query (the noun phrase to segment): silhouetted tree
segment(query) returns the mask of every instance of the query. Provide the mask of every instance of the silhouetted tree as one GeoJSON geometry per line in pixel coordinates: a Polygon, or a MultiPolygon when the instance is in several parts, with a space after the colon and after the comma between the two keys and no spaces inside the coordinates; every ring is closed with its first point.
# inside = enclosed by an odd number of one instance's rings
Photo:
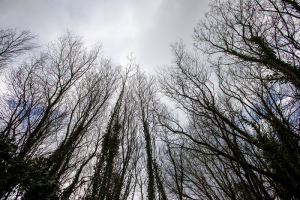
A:
{"type": "Polygon", "coordinates": [[[4,29],[0,30],[0,70],[3,70],[3,68],[7,67],[8,64],[15,60],[21,55],[32,50],[37,47],[36,43],[34,43],[34,39],[37,37],[31,33],[31,32],[27,30],[19,31],[16,29],[6,28],[8,29],[4,29]]]}
{"type": "Polygon", "coordinates": [[[1,173],[6,180],[1,187],[1,194],[7,196],[15,186],[23,193],[24,199],[53,198],[60,195],[60,184],[68,184],[67,192],[63,193],[65,197],[70,195],[76,185],[80,184],[79,178],[83,169],[96,154],[101,132],[97,132],[97,123],[103,123],[108,107],[110,98],[114,92],[118,78],[118,70],[107,60],[99,60],[101,46],[97,45],[89,52],[84,48],[80,38],[68,32],[54,43],[49,44],[48,52],[44,53],[38,58],[32,58],[31,63],[25,63],[16,70],[12,70],[9,81],[9,90],[2,100],[1,125],[1,138],[4,146],[11,147],[9,152],[5,152],[7,158],[2,159],[1,173]],[[88,144],[92,144],[93,153],[89,153],[88,144]],[[88,153],[84,155],[84,151],[88,153]]]}
{"type": "MultiPolygon", "coordinates": [[[[178,161],[173,161],[175,156],[170,156],[171,164],[175,167],[184,169],[184,181],[185,195],[194,198],[218,198],[268,199],[279,198],[283,199],[298,198],[299,174],[298,145],[299,137],[297,136],[298,126],[299,105],[297,98],[292,98],[294,92],[292,84],[271,83],[266,77],[268,76],[267,69],[255,63],[238,63],[226,66],[220,65],[211,65],[210,69],[200,62],[196,54],[191,54],[186,51],[183,45],[179,44],[173,46],[175,58],[175,66],[161,71],[162,77],[160,81],[164,92],[187,114],[188,126],[184,127],[170,115],[160,116],[161,125],[168,130],[170,135],[174,134],[183,137],[184,142],[175,142],[175,146],[184,150],[182,164],[178,161]],[[210,81],[212,74],[216,79],[217,85],[210,81]]],[[[177,187],[177,194],[181,193],[181,187],[177,187]]],[[[181,175],[177,174],[175,179],[179,179],[181,175]]],[[[173,140],[175,136],[170,136],[173,140]]],[[[182,141],[179,136],[178,141],[182,141]]]]}

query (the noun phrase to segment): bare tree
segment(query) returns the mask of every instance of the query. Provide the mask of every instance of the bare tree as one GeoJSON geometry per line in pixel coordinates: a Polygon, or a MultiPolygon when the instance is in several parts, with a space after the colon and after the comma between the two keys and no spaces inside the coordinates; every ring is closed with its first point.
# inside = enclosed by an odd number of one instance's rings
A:
{"type": "MultiPolygon", "coordinates": [[[[177,106],[188,115],[188,126],[183,127],[172,117],[160,117],[161,124],[170,132],[184,138],[184,142],[174,143],[179,147],[184,149],[184,165],[179,165],[184,167],[184,171],[186,194],[192,198],[206,198],[235,199],[240,198],[247,199],[298,198],[298,167],[299,163],[298,154],[298,119],[299,105],[293,95],[293,85],[288,85],[276,83],[270,83],[266,77],[268,74],[265,68],[255,63],[247,65],[243,63],[228,66],[227,68],[221,65],[213,66],[209,69],[199,62],[197,55],[188,53],[181,44],[173,46],[175,58],[175,66],[161,71],[163,75],[161,79],[162,87],[166,95],[176,102],[177,106]],[[211,74],[217,79],[217,86],[210,81],[211,74]],[[239,194],[236,190],[240,190],[239,194]]],[[[172,159],[172,153],[170,157],[174,167],[178,166],[172,159]]],[[[177,193],[181,193],[182,189],[177,186],[177,193]]],[[[177,174],[177,180],[181,177],[177,174]]]]}
{"type": "Polygon", "coordinates": [[[152,76],[147,77],[145,74],[138,70],[136,74],[132,80],[131,86],[135,100],[135,103],[137,107],[137,114],[143,134],[145,143],[146,157],[146,165],[148,178],[147,191],[147,199],[155,199],[155,195],[160,199],[166,200],[167,196],[165,192],[163,180],[161,174],[159,165],[157,157],[154,153],[158,150],[155,146],[155,141],[158,137],[157,132],[157,122],[156,115],[155,111],[159,105],[158,92],[158,88],[156,83],[156,79],[152,76]]]}
{"type": "Polygon", "coordinates": [[[121,88],[116,102],[111,112],[110,118],[107,124],[106,132],[103,136],[101,147],[101,151],[97,156],[97,161],[88,194],[86,195],[85,199],[127,199],[130,195],[133,197],[135,192],[136,182],[136,167],[140,153],[140,146],[137,140],[138,129],[136,121],[136,112],[134,106],[134,101],[132,97],[130,89],[128,89],[127,82],[130,77],[131,70],[130,66],[122,77],[121,88]]]}
{"type": "Polygon", "coordinates": [[[38,46],[34,43],[34,39],[37,37],[31,33],[31,32],[27,30],[19,31],[16,29],[6,28],[8,29],[4,29],[0,30],[0,70],[1,70],[7,66],[7,64],[17,59],[17,57],[37,47],[38,46]]]}
{"type": "Polygon", "coordinates": [[[68,32],[56,42],[50,44],[47,52],[42,54],[40,58],[33,58],[31,63],[25,63],[13,72],[9,80],[9,92],[2,100],[1,131],[1,137],[5,145],[10,144],[16,148],[11,152],[13,156],[9,160],[3,161],[4,165],[1,173],[9,179],[5,184],[2,194],[6,193],[18,184],[25,190],[25,196],[29,198],[45,196],[54,198],[59,185],[64,184],[69,185],[64,193],[65,198],[69,196],[75,188],[84,183],[79,180],[85,167],[96,155],[102,132],[97,131],[97,123],[104,123],[110,99],[116,87],[119,71],[107,60],[99,60],[100,46],[96,45],[90,52],[85,49],[79,37],[68,32]],[[24,176],[24,171],[38,165],[41,175],[24,176]],[[14,172],[20,177],[9,177],[14,172]],[[28,183],[29,179],[33,179],[32,183],[28,183]],[[82,153],[85,148],[87,154],[82,153]],[[43,182],[40,185],[34,182],[43,182]],[[91,143],[92,147],[88,148],[91,143]]]}
{"type": "Polygon", "coordinates": [[[269,80],[289,82],[299,89],[300,78],[299,69],[299,4],[297,1],[274,0],[262,0],[264,1],[250,0],[228,1],[214,0],[211,4],[211,11],[206,14],[206,18],[200,21],[194,32],[194,36],[195,46],[207,54],[214,54],[219,53],[220,58],[223,57],[219,61],[225,64],[244,61],[263,65],[272,71],[269,76],[269,80]]]}

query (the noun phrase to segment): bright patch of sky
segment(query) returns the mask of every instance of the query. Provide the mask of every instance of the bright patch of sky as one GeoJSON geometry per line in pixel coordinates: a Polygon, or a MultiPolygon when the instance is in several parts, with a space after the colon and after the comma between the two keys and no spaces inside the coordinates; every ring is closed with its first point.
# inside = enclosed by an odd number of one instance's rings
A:
{"type": "Polygon", "coordinates": [[[170,48],[170,44],[177,42],[181,39],[187,44],[187,47],[192,47],[192,39],[193,29],[199,20],[204,17],[204,12],[208,10],[208,0],[113,0],[23,0],[2,0],[0,8],[0,28],[12,28],[27,29],[40,36],[38,42],[42,44],[46,44],[62,35],[67,29],[78,35],[82,36],[86,45],[90,46],[98,42],[102,43],[104,57],[111,58],[113,62],[125,65],[128,63],[127,57],[134,51],[134,56],[141,69],[148,72],[153,71],[157,66],[168,65],[172,62],[172,54],[170,48]]]}

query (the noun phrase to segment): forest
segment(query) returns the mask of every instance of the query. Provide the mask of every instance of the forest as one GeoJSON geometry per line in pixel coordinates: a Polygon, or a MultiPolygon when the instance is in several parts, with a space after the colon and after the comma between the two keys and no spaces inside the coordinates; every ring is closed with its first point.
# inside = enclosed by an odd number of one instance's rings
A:
{"type": "Polygon", "coordinates": [[[194,49],[187,49],[183,41],[175,43],[170,47],[173,54],[172,66],[159,66],[154,74],[147,74],[140,69],[133,57],[129,57],[127,66],[121,66],[102,56],[102,47],[97,42],[92,48],[86,48],[81,38],[70,31],[65,31],[63,35],[43,48],[36,41],[36,35],[27,30],[8,28],[0,30],[0,71],[2,84],[0,94],[0,199],[36,199],[133,200],[139,199],[146,200],[204,200],[261,200],[265,199],[288,200],[300,199],[300,22],[300,2],[296,0],[211,0],[210,10],[195,26],[193,34],[194,49]]]}

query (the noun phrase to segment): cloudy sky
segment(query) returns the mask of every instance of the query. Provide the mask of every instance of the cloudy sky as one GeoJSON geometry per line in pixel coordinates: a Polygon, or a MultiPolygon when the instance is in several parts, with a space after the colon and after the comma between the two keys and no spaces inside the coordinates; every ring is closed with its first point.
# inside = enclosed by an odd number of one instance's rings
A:
{"type": "Polygon", "coordinates": [[[78,35],[82,36],[86,45],[90,46],[97,42],[102,43],[104,57],[112,59],[114,63],[127,64],[126,56],[133,52],[137,62],[142,70],[150,72],[158,66],[169,65],[172,59],[170,45],[182,39],[187,46],[192,47],[192,39],[193,29],[199,20],[204,17],[204,12],[208,10],[208,4],[209,0],[0,0],[0,28],[14,28],[27,29],[39,36],[38,42],[42,44],[46,44],[60,36],[67,29],[78,35]]]}

